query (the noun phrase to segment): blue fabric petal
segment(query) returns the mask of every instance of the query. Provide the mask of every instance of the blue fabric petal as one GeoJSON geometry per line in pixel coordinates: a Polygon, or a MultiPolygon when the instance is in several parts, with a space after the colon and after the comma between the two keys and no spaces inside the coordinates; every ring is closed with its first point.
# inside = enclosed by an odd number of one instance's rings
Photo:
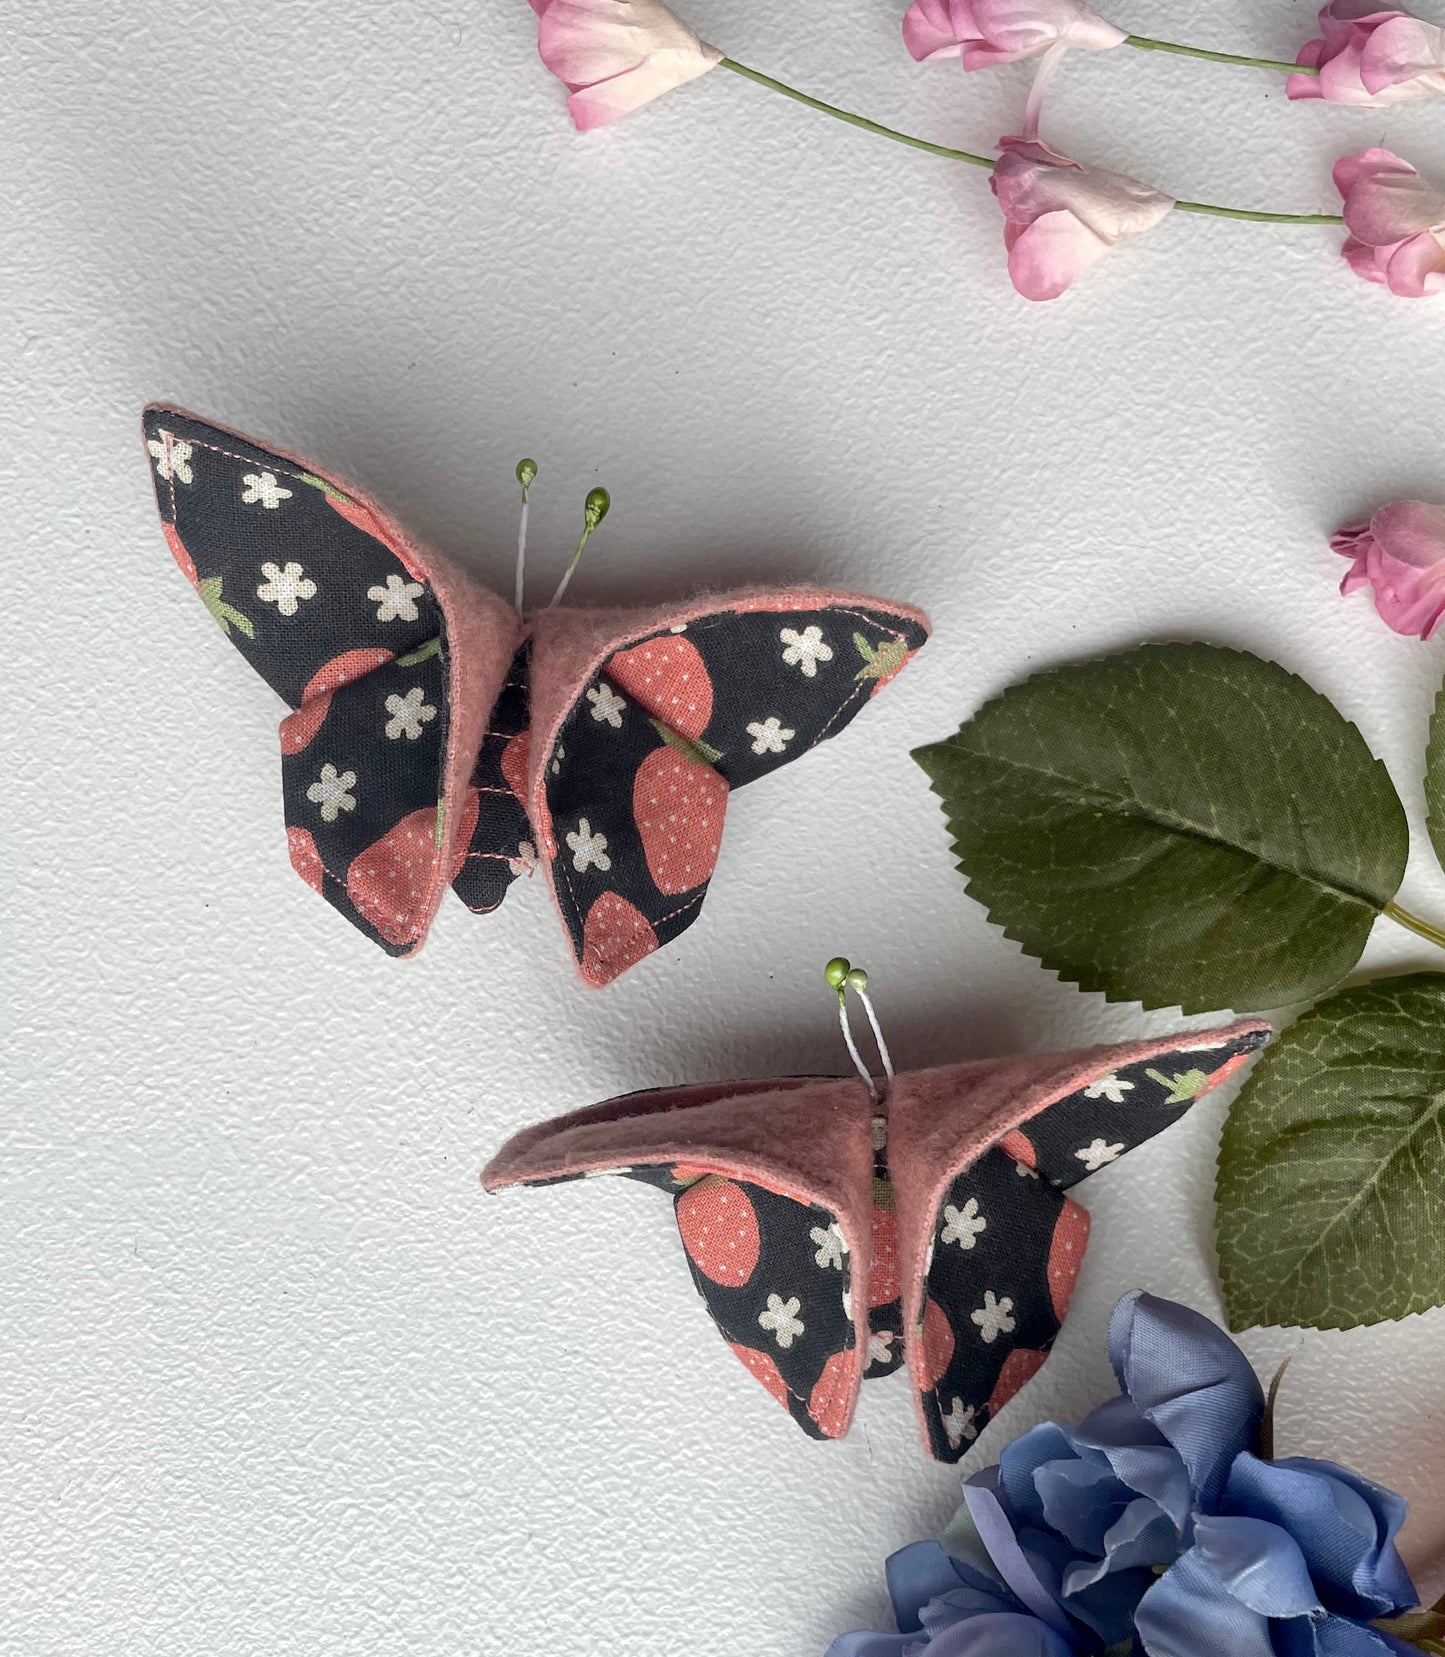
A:
{"type": "Polygon", "coordinates": [[[983,1482],[989,1475],[984,1474],[964,1485],[965,1502],[992,1561],[1004,1581],[1027,1610],[1062,1634],[1071,1635],[1072,1628],[1054,1593],[1045,1585],[1009,1523],[1006,1513],[992,1484],[983,1482]]]}
{"type": "Polygon", "coordinates": [[[828,1647],[824,1657],[913,1657],[926,1651],[926,1645],[913,1634],[891,1635],[862,1631],[843,1634],[828,1647]]]}
{"type": "Polygon", "coordinates": [[[1300,1619],[1275,1625],[1276,1647],[1281,1657],[1419,1657],[1418,1649],[1354,1620],[1331,1615],[1316,1619],[1300,1619]]]}
{"type": "Polygon", "coordinates": [[[1078,1445],[1103,1453],[1119,1479],[1137,1493],[1152,1499],[1167,1513],[1182,1536],[1188,1532],[1194,1501],[1189,1473],[1177,1451],[1129,1398],[1121,1396],[1100,1406],[1090,1413],[1073,1435],[1078,1445]]]}
{"type": "Polygon", "coordinates": [[[1053,1461],[1074,1459],[1076,1452],[1072,1438],[1066,1429],[1053,1422],[1045,1422],[1027,1432],[1007,1445],[1001,1453],[997,1471],[997,1482],[1000,1494],[1016,1523],[1039,1525],[1047,1521],[1036,1485],[1037,1469],[1053,1461]]]}
{"type": "Polygon", "coordinates": [[[1180,1538],[1172,1522],[1152,1501],[1140,1498],[1129,1505],[1106,1534],[1101,1551],[1104,1556],[1097,1561],[1080,1561],[1070,1567],[1062,1580],[1065,1595],[1077,1594],[1115,1572],[1170,1564],[1181,1554],[1180,1538]]]}
{"type": "Polygon", "coordinates": [[[1090,1455],[1089,1459],[1076,1458],[1046,1462],[1033,1475],[1041,1505],[1043,1522],[1069,1540],[1076,1550],[1097,1559],[1104,1554],[1106,1534],[1134,1500],[1134,1493],[1115,1476],[1106,1459],[1090,1455]]]}
{"type": "Polygon", "coordinates": [[[1394,1543],[1407,1515],[1408,1505],[1402,1497],[1332,1462],[1303,1458],[1286,1458],[1271,1464],[1246,1455],[1232,1469],[1226,1497],[1232,1507],[1284,1525],[1300,1544],[1327,1609],[1362,1620],[1398,1614],[1419,1603],[1419,1595],[1394,1543]]]}
{"type": "Polygon", "coordinates": [[[962,1580],[959,1570],[943,1549],[936,1542],[918,1542],[894,1553],[886,1563],[886,1577],[898,1627],[905,1632],[916,1631],[922,1626],[920,1612],[929,1601],[959,1588],[962,1580]]]}
{"type": "Polygon", "coordinates": [[[1072,1657],[1081,1647],[1035,1618],[1014,1612],[979,1616],[957,1624],[929,1645],[926,1657],[1072,1657]]]}
{"type": "Polygon", "coordinates": [[[1123,1390],[1178,1451],[1188,1469],[1200,1511],[1214,1511],[1234,1458],[1253,1445],[1264,1410],[1264,1395],[1254,1372],[1233,1342],[1208,1319],[1188,1308],[1135,1291],[1119,1300],[1110,1319],[1108,1344],[1111,1361],[1123,1390]]]}
{"type": "Polygon", "coordinates": [[[1266,1618],[1246,1608],[1227,1591],[1216,1575],[1191,1551],[1174,1564],[1144,1595],[1135,1617],[1137,1631],[1149,1657],[1276,1657],[1266,1618]]]}
{"type": "Polygon", "coordinates": [[[1214,1572],[1228,1592],[1251,1610],[1270,1618],[1291,1618],[1323,1612],[1301,1548],[1287,1530],[1263,1520],[1239,1516],[1200,1516],[1196,1521],[1194,1555],[1214,1572]]]}

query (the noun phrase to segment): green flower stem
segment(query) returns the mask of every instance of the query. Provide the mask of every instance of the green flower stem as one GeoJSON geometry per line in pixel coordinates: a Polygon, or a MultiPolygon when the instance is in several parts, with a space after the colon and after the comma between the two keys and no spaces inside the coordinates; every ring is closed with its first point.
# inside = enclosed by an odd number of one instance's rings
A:
{"type": "MultiPolygon", "coordinates": [[[[743,77],[852,126],[924,152],[976,166],[992,169],[995,160],[971,152],[930,142],[877,123],[810,96],[772,77],[724,57],[719,64],[743,77]]],[[[1339,215],[1271,213],[1229,208],[1203,203],[1180,201],[1175,204],[1178,210],[1226,218],[1275,223],[1320,224],[1344,224],[1339,215]]]]}
{"type": "Polygon", "coordinates": [[[1392,901],[1387,904],[1383,912],[1388,918],[1441,948],[1445,948],[1445,931],[1420,918],[1392,901]]]}
{"type": "Polygon", "coordinates": [[[933,143],[879,124],[810,96],[774,78],[740,64],[724,56],[720,65],[748,79],[853,126],[928,153],[990,169],[995,165],[993,159],[965,151],[933,143]]]}
{"type": "Polygon", "coordinates": [[[1155,51],[1187,56],[1215,62],[1253,67],[1291,73],[1319,75],[1318,68],[1305,67],[1293,62],[1213,51],[1136,35],[1128,35],[1125,43],[1140,50],[1155,51]]]}

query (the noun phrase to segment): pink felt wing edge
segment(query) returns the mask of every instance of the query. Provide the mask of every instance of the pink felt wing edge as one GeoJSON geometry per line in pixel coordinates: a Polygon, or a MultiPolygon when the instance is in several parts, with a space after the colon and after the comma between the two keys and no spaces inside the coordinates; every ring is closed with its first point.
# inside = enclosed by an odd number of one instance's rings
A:
{"type": "Polygon", "coordinates": [[[145,414],[159,412],[204,425],[333,485],[375,523],[379,538],[413,576],[432,587],[444,615],[450,675],[448,732],[442,782],[442,821],[435,865],[414,925],[414,940],[400,958],[413,956],[423,944],[452,877],[459,849],[464,849],[467,789],[489,719],[524,629],[515,611],[451,560],[414,540],[380,503],[347,480],[303,457],[169,402],[148,404],[145,414]]]}
{"type": "MultiPolygon", "coordinates": [[[[900,1074],[892,1089],[889,1104],[889,1159],[897,1212],[905,1331],[918,1327],[925,1299],[929,1246],[935,1216],[952,1181],[1006,1135],[1103,1075],[1192,1047],[1211,1048],[1252,1033],[1273,1033],[1269,1021],[1248,1017],[1225,1026],[1171,1034],[1120,1045],[1103,1045],[1063,1054],[1025,1055],[900,1074]]],[[[908,1363],[916,1410],[925,1444],[930,1442],[922,1395],[929,1390],[919,1341],[908,1341],[908,1363]]]]}
{"type": "MultiPolygon", "coordinates": [[[[640,609],[547,609],[534,618],[531,675],[531,725],[528,754],[528,790],[526,806],[553,903],[566,932],[553,866],[559,848],[545,792],[550,762],[563,726],[588,684],[614,654],[643,639],[723,612],[794,611],[860,609],[891,616],[931,633],[931,619],[919,608],[847,589],[757,586],[716,594],[703,594],[687,602],[640,609]]],[[[620,974],[590,976],[578,961],[578,977],[587,988],[602,988],[620,974]]],[[[887,679],[876,682],[868,694],[880,690],[887,679]]]]}

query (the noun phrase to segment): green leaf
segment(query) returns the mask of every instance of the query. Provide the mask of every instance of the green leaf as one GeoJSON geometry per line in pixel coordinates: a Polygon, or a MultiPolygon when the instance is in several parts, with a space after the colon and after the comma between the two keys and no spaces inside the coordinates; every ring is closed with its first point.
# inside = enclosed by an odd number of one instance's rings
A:
{"type": "Polygon", "coordinates": [[[710,767],[723,757],[723,752],[700,740],[694,742],[656,718],[650,718],[650,722],[662,741],[696,763],[710,767]]]}
{"type": "Polygon", "coordinates": [[[955,736],[914,752],[943,802],[958,863],[971,892],[1009,936],[1067,980],[1117,999],[1198,1012],[1226,1007],[1254,1011],[1309,999],[1338,982],[1357,962],[1375,919],[1399,888],[1408,851],[1406,816],[1384,768],[1335,706],[1284,668],[1246,653],[1197,643],[1147,645],[1116,656],[1039,674],[985,705],[955,736]]]}
{"type": "Polygon", "coordinates": [[[442,642],[439,635],[428,639],[409,654],[396,658],[395,666],[406,667],[417,665],[433,656],[440,656],[442,652],[442,642]]]}
{"type": "Polygon", "coordinates": [[[1234,1104],[1223,1135],[1218,1178],[1218,1245],[1225,1296],[1233,1328],[1262,1324],[1344,1328],[1401,1318],[1445,1303],[1445,973],[1420,973],[1347,988],[1310,1010],[1264,1053],[1234,1104]]]}
{"type": "Polygon", "coordinates": [[[1445,685],[1437,695],[1430,724],[1426,758],[1425,791],[1428,810],[1427,827],[1438,860],[1445,866],[1445,685]]]}
{"type": "Polygon", "coordinates": [[[213,618],[228,636],[232,624],[249,639],[254,639],[254,626],[250,619],[222,599],[222,580],[219,576],[199,580],[198,589],[203,603],[213,618]]]}
{"type": "Polygon", "coordinates": [[[906,642],[900,638],[889,642],[875,650],[861,633],[855,632],[852,637],[855,647],[865,663],[854,676],[854,683],[870,679],[884,679],[899,671],[907,659],[908,649],[906,642]]]}

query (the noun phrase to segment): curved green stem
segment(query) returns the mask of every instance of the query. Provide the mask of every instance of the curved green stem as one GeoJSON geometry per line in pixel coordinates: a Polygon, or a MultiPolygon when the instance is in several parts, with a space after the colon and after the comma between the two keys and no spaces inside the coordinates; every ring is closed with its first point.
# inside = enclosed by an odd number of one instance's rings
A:
{"type": "Polygon", "coordinates": [[[1424,920],[1392,901],[1386,905],[1383,913],[1395,922],[1441,948],[1445,948],[1445,931],[1424,920]]]}
{"type": "MultiPolygon", "coordinates": [[[[991,158],[924,140],[872,121],[808,95],[775,78],[724,57],[718,64],[747,79],[857,128],[924,152],[991,170],[995,163],[991,158]]],[[[1274,213],[1230,208],[1204,203],[1180,201],[1174,205],[1181,211],[1232,219],[1274,223],[1307,224],[1344,224],[1340,215],[1274,213]]]]}
{"type": "Polygon", "coordinates": [[[810,96],[772,77],[747,67],[725,56],[719,65],[770,89],[855,127],[890,139],[901,144],[939,156],[990,169],[995,165],[992,159],[966,151],[933,143],[882,125],[810,96]]]}
{"type": "Polygon", "coordinates": [[[1215,62],[1247,66],[1284,72],[1318,75],[1320,70],[1292,62],[1213,51],[1136,35],[1128,35],[1125,43],[1140,50],[1162,52],[1193,57],[1215,62]]]}
{"type": "Polygon", "coordinates": [[[1266,212],[1229,208],[1211,204],[1187,201],[1176,201],[1176,210],[1231,219],[1275,223],[1344,225],[1343,216],[1331,214],[1295,214],[1266,212]]]}

